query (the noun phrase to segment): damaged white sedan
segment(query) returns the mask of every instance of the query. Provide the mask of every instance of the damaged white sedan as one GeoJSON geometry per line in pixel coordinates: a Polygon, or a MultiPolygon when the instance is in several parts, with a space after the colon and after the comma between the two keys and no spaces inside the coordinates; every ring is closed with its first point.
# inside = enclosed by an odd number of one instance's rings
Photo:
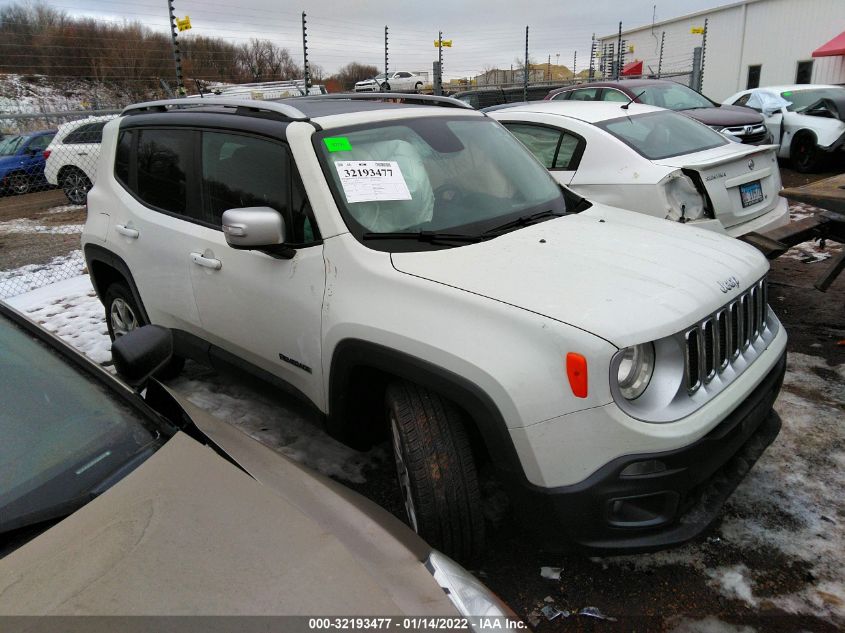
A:
{"type": "Polygon", "coordinates": [[[682,223],[689,223],[737,237],[753,231],[760,232],[785,225],[789,220],[787,202],[778,195],[781,185],[775,145],[751,146],[733,142],[705,125],[677,113],[648,105],[592,102],[546,101],[491,108],[486,111],[517,137],[546,167],[557,181],[588,199],[682,223]]]}

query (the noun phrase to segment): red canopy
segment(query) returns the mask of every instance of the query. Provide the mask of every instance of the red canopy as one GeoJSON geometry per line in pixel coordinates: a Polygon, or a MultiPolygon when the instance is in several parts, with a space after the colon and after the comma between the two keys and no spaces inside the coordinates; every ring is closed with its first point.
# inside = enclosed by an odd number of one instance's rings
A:
{"type": "Polygon", "coordinates": [[[838,35],[822,46],[813,51],[812,57],[839,56],[845,56],[845,32],[843,32],[838,35]]]}
{"type": "Polygon", "coordinates": [[[635,60],[624,65],[622,71],[621,75],[626,76],[638,76],[643,74],[643,61],[635,60]]]}

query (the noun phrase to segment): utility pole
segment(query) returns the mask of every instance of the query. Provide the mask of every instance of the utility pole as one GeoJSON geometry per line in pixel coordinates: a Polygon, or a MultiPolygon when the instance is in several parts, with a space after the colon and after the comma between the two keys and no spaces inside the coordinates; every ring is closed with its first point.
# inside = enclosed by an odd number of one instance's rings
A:
{"type": "Polygon", "coordinates": [[[303,10],[302,15],[302,24],[303,46],[304,66],[303,64],[305,89],[305,95],[309,94],[311,85],[310,78],[310,72],[308,58],[307,35],[306,14],[303,10]]]}
{"type": "Polygon", "coordinates": [[[662,71],[662,64],[664,48],[665,38],[665,31],[662,31],[661,37],[659,57],[658,63],[658,67],[657,78],[660,79],[662,71]]]}
{"type": "Polygon", "coordinates": [[[596,54],[596,44],[595,35],[593,32],[591,40],[591,48],[589,65],[588,74],[588,80],[593,82],[595,73],[594,62],[596,54]]]}
{"type": "Polygon", "coordinates": [[[528,85],[529,63],[529,28],[530,27],[526,26],[525,35],[525,61],[523,77],[523,101],[528,101],[528,85]]]}
{"type": "Polygon", "coordinates": [[[547,81],[551,81],[551,65],[550,60],[551,56],[549,53],[548,57],[547,66],[547,81]]]}
{"type": "Polygon", "coordinates": [[[442,29],[438,35],[438,70],[436,79],[435,94],[439,95],[443,95],[443,46],[442,29]]]}
{"type": "Polygon", "coordinates": [[[573,58],[573,66],[572,70],[573,76],[574,77],[576,73],[577,59],[577,51],[574,51],[573,58]]]}
{"type": "Polygon", "coordinates": [[[709,19],[705,18],[703,30],[702,50],[701,57],[700,71],[699,78],[699,86],[696,90],[703,91],[703,80],[706,52],[707,38],[708,20],[709,19]]]}
{"type": "Polygon", "coordinates": [[[388,27],[389,26],[385,25],[384,30],[384,68],[385,78],[387,78],[389,68],[388,61],[388,27]]]}
{"type": "Polygon", "coordinates": [[[622,49],[622,22],[620,21],[618,26],[617,49],[617,59],[615,73],[615,80],[619,80],[621,71],[622,49]]]}
{"type": "Polygon", "coordinates": [[[170,19],[172,45],[173,49],[173,56],[175,65],[177,90],[176,91],[178,97],[182,97],[186,95],[186,91],[184,85],[180,51],[177,38],[177,30],[175,12],[173,0],[168,0],[169,19],[170,19]]]}

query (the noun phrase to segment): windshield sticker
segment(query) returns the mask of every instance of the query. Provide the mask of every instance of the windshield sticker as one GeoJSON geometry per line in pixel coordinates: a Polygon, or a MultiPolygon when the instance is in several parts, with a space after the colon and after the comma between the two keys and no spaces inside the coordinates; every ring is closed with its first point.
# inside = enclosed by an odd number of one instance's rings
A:
{"type": "Polygon", "coordinates": [[[352,149],[351,145],[347,137],[331,137],[323,139],[326,147],[329,152],[347,151],[351,151],[352,149]]]}
{"type": "Polygon", "coordinates": [[[792,91],[786,91],[788,92],[783,92],[782,95],[784,97],[788,97],[792,95],[792,91]]]}
{"type": "Polygon", "coordinates": [[[335,165],[348,203],[383,201],[411,200],[412,198],[406,182],[396,161],[336,161],[335,165]]]}

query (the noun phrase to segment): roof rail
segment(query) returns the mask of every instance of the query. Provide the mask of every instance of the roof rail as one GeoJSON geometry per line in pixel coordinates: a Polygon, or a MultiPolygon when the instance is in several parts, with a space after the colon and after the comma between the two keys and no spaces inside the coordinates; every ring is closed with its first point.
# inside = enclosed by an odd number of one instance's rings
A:
{"type": "Polygon", "coordinates": [[[253,111],[269,112],[281,115],[287,119],[297,121],[308,121],[309,117],[293,106],[277,102],[256,100],[216,97],[212,95],[201,98],[179,98],[138,103],[124,108],[120,115],[137,114],[148,112],[165,112],[169,110],[208,106],[221,106],[236,109],[243,109],[253,111]]]}
{"type": "Polygon", "coordinates": [[[296,101],[305,100],[313,101],[320,100],[363,100],[380,101],[388,99],[398,99],[405,103],[412,103],[417,102],[424,105],[436,105],[446,107],[452,107],[466,109],[475,109],[470,105],[457,99],[442,96],[400,93],[384,92],[358,93],[351,92],[347,93],[335,93],[320,95],[311,95],[295,97],[296,101]]]}

